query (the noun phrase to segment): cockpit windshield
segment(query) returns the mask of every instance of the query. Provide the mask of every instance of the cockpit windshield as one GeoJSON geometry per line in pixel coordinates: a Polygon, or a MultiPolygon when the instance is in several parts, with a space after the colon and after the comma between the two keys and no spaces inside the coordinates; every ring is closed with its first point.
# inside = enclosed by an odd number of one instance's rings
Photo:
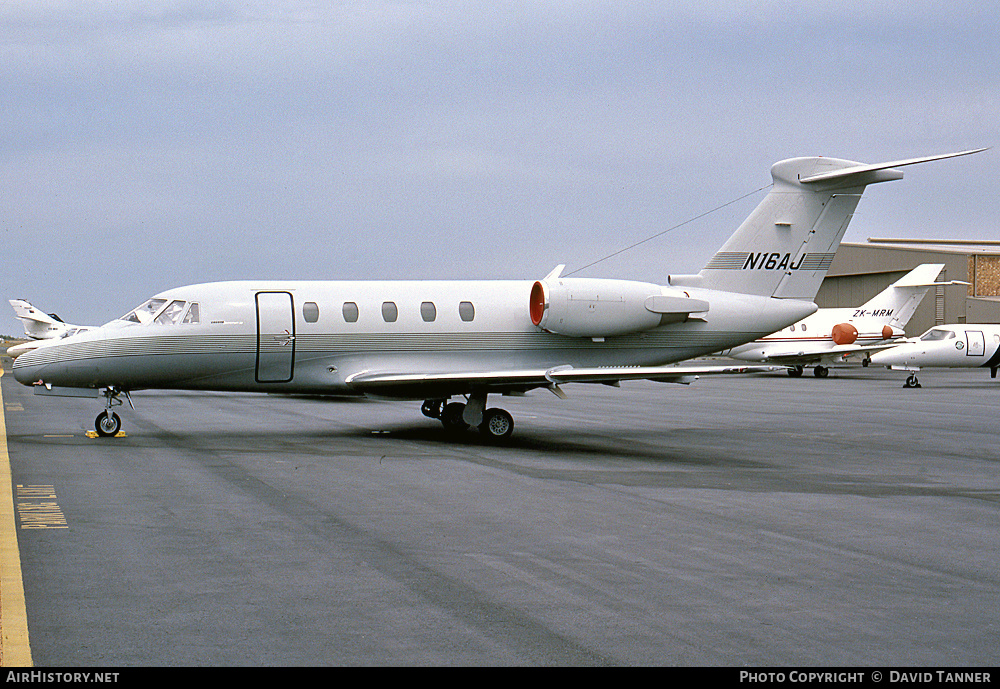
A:
{"type": "Polygon", "coordinates": [[[949,339],[954,339],[956,335],[955,331],[939,328],[932,328],[919,338],[922,341],[937,341],[949,339]]]}
{"type": "Polygon", "coordinates": [[[173,300],[166,308],[162,309],[155,319],[155,323],[165,325],[178,323],[185,310],[185,301],[173,300]]]}
{"type": "Polygon", "coordinates": [[[154,298],[147,301],[124,316],[119,320],[143,324],[151,323],[155,314],[163,305],[167,301],[164,299],[154,298]]]}
{"type": "Polygon", "coordinates": [[[173,300],[168,303],[168,299],[160,298],[153,298],[118,319],[125,322],[146,325],[154,323],[161,325],[169,325],[181,323],[188,324],[200,323],[200,308],[198,302],[188,302],[181,300],[173,300]]]}

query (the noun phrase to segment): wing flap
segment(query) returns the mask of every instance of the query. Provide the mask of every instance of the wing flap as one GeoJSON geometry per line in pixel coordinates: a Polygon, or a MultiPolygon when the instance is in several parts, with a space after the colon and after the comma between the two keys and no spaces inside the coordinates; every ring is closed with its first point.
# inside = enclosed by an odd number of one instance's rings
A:
{"type": "Polygon", "coordinates": [[[519,391],[568,383],[596,383],[609,385],[628,380],[646,380],[687,384],[703,375],[740,374],[774,371],[781,367],[764,365],[751,366],[736,364],[693,366],[676,365],[653,367],[608,367],[578,368],[563,366],[553,368],[499,371],[402,373],[363,371],[348,377],[346,383],[356,391],[391,396],[431,397],[443,394],[464,394],[473,389],[484,389],[498,392],[519,391]]]}

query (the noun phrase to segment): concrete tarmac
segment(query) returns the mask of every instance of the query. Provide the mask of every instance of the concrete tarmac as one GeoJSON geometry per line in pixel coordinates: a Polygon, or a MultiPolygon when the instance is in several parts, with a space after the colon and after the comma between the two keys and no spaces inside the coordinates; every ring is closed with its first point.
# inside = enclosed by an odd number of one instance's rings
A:
{"type": "Polygon", "coordinates": [[[138,393],[122,411],[124,438],[88,438],[101,401],[41,397],[4,375],[2,386],[31,651],[36,666],[536,665],[853,666],[992,666],[1000,662],[1000,450],[996,442],[999,384],[985,371],[924,371],[919,389],[903,389],[900,373],[859,368],[834,370],[828,380],[776,374],[703,378],[690,386],[648,383],[566,386],[568,401],[541,390],[522,398],[490,398],[515,416],[516,430],[507,445],[488,445],[473,434],[452,436],[419,412],[419,402],[367,402],[227,394],[138,393]]]}

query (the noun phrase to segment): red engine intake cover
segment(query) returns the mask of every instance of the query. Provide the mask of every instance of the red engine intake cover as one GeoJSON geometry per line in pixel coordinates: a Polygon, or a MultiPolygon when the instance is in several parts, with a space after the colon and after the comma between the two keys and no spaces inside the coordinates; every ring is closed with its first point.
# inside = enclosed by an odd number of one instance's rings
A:
{"type": "Polygon", "coordinates": [[[835,324],[832,330],[832,338],[835,344],[840,345],[844,345],[853,344],[856,340],[858,336],[858,330],[852,324],[846,323],[835,324]]]}
{"type": "Polygon", "coordinates": [[[536,281],[532,287],[530,295],[529,312],[532,323],[537,326],[540,325],[545,309],[545,300],[544,287],[540,282],[536,281]]]}
{"type": "Polygon", "coordinates": [[[882,339],[889,339],[893,337],[893,330],[891,326],[885,325],[882,330],[882,339]]]}

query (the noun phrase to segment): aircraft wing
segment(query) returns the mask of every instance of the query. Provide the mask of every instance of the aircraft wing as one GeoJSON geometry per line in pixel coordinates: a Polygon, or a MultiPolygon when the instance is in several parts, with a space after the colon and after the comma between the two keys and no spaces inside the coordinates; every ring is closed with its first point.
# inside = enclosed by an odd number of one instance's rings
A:
{"type": "Polygon", "coordinates": [[[546,387],[559,394],[558,385],[566,383],[596,383],[612,385],[629,380],[644,380],[689,384],[701,376],[707,375],[752,373],[779,370],[778,366],[758,365],[735,365],[674,366],[645,367],[641,366],[576,368],[567,366],[542,369],[476,372],[398,373],[364,371],[350,376],[345,382],[356,391],[377,395],[428,398],[465,394],[476,387],[496,392],[515,392],[546,387]]]}
{"type": "Polygon", "coordinates": [[[809,349],[805,348],[768,354],[765,361],[789,366],[810,364],[826,360],[831,361],[840,360],[854,354],[871,353],[891,348],[899,344],[901,340],[895,340],[882,343],[867,345],[837,345],[830,347],[809,349]]]}

